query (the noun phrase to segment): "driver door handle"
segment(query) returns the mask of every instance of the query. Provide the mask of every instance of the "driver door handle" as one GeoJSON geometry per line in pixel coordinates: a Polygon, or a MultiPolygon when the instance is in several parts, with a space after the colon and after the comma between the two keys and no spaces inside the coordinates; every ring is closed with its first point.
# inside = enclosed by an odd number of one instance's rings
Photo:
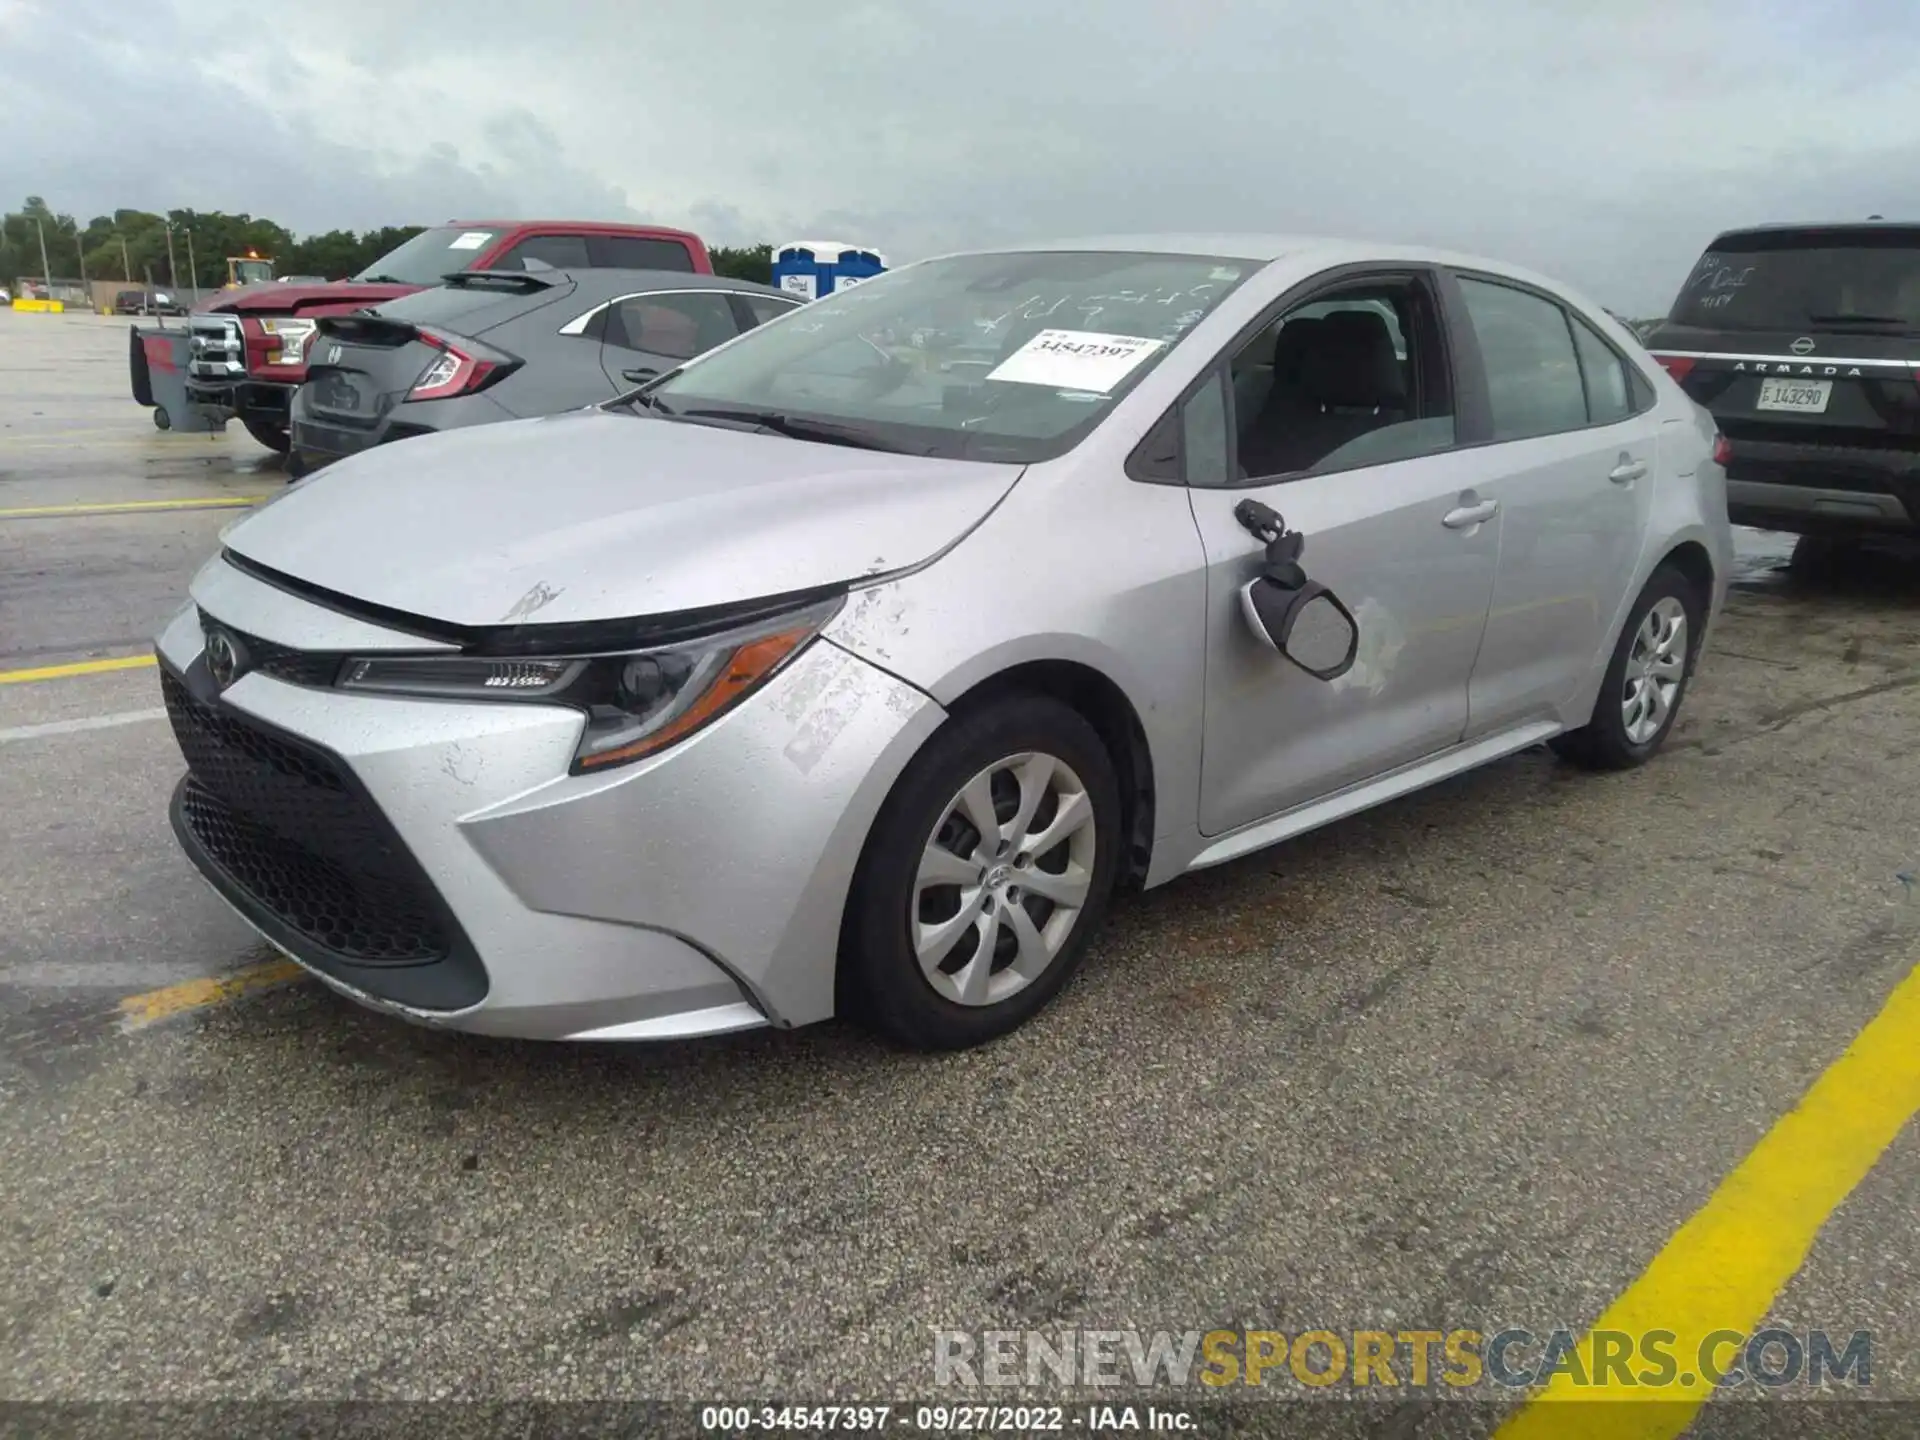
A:
{"type": "Polygon", "coordinates": [[[1491,518],[1498,510],[1498,500],[1488,499],[1474,504],[1461,506],[1450,511],[1443,517],[1442,524],[1452,529],[1468,529],[1491,518]]]}
{"type": "Polygon", "coordinates": [[[1609,475],[1610,480],[1619,484],[1628,484],[1645,476],[1649,467],[1644,460],[1636,460],[1624,455],[1609,475]]]}
{"type": "Polygon", "coordinates": [[[627,368],[621,372],[624,379],[631,382],[640,383],[657,376],[659,372],[657,368],[646,367],[627,368]]]}

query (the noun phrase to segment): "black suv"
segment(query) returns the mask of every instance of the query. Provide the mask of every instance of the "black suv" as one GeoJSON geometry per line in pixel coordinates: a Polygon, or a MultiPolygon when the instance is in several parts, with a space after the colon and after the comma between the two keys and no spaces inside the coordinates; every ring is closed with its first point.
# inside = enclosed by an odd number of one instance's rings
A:
{"type": "Polygon", "coordinates": [[[1717,236],[1683,287],[1667,319],[1646,336],[1645,345],[1696,402],[1710,410],[1731,449],[1727,469],[1730,518],[1733,523],[1806,534],[1920,531],[1920,225],[1873,223],[1765,226],[1717,236]]]}

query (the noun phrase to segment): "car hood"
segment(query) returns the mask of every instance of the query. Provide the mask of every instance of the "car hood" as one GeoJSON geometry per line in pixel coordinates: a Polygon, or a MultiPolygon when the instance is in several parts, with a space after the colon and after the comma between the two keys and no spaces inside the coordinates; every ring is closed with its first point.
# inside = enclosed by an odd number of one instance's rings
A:
{"type": "Polygon", "coordinates": [[[252,284],[206,297],[195,309],[197,313],[229,312],[282,315],[346,311],[414,293],[423,287],[399,284],[344,282],[310,285],[271,281],[252,284]]]}
{"type": "Polygon", "coordinates": [[[588,409],[407,439],[340,460],[266,503],[226,532],[225,544],[241,556],[309,584],[423,618],[464,626],[561,623],[653,616],[799,591],[907,568],[936,555],[981,520],[1020,477],[1018,466],[885,454],[776,436],[588,409]]]}

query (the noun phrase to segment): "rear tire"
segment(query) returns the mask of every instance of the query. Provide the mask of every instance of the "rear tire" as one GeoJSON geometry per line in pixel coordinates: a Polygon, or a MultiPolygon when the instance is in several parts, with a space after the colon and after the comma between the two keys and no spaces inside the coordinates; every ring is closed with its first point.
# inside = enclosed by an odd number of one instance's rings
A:
{"type": "Polygon", "coordinates": [[[165,407],[155,406],[153,413],[153,421],[157,429],[165,432],[171,428],[171,419],[165,407]]]}
{"type": "Polygon", "coordinates": [[[1548,744],[1562,759],[1591,770],[1616,771],[1637,767],[1657,752],[1672,729],[1692,676],[1705,616],[1705,602],[1690,579],[1677,569],[1664,566],[1654,572],[1629,613],[1605,675],[1588,725],[1555,737],[1548,744]]]}
{"type": "Polygon", "coordinates": [[[838,987],[841,1008],[896,1042],[924,1051],[967,1048],[1007,1034],[1043,1008],[1069,980],[1104,919],[1121,855],[1121,801],[1113,764],[1097,732],[1073,709],[1047,697],[1019,696],[949,719],[908,766],[879,812],[855,875],[843,923],[838,987]]]}
{"type": "Polygon", "coordinates": [[[243,417],[242,424],[252,438],[261,445],[281,455],[287,454],[292,447],[289,426],[243,417]]]}

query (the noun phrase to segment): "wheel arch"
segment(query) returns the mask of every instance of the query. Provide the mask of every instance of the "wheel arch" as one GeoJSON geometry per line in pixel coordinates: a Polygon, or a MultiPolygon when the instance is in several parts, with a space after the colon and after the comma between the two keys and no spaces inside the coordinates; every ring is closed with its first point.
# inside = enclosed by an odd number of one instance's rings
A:
{"type": "Polygon", "coordinates": [[[1150,742],[1138,711],[1124,689],[1108,675],[1084,661],[1059,658],[1023,659],[978,680],[944,704],[949,714],[968,713],[1014,695],[1040,695],[1057,700],[1082,716],[1098,733],[1113,764],[1122,799],[1122,824],[1127,849],[1120,873],[1121,882],[1136,886],[1144,881],[1151,859],[1156,813],[1155,771],[1150,742]]]}

